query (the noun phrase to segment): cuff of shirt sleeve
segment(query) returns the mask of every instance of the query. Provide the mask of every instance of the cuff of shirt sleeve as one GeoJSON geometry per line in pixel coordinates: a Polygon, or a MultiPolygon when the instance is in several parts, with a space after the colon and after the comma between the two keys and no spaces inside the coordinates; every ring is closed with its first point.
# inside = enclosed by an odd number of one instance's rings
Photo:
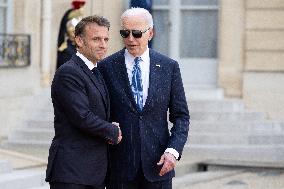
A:
{"type": "Polygon", "coordinates": [[[164,151],[171,154],[178,160],[179,156],[179,154],[175,149],[171,148],[168,148],[164,151]]]}

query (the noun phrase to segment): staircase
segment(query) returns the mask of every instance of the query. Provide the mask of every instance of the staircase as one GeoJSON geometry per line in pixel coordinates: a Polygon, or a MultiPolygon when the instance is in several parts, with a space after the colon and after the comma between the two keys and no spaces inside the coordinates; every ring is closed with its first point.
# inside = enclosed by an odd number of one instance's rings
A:
{"type": "Polygon", "coordinates": [[[8,145],[12,146],[15,145],[29,146],[36,147],[40,147],[48,149],[51,143],[51,141],[54,135],[53,122],[53,109],[50,94],[50,89],[43,89],[39,95],[32,96],[28,107],[26,107],[28,114],[19,127],[13,129],[13,130],[8,137],[8,145]]]}
{"type": "MultiPolygon", "coordinates": [[[[181,175],[191,171],[198,169],[197,164],[193,165],[191,159],[194,158],[201,162],[213,162],[217,163],[223,161],[227,162],[227,164],[249,164],[262,165],[272,163],[284,164],[284,122],[268,120],[264,112],[255,112],[247,110],[240,99],[224,99],[222,96],[222,90],[203,90],[188,91],[187,94],[191,118],[191,122],[189,136],[184,151],[180,167],[181,173],[176,175],[181,175]]],[[[15,128],[8,137],[8,146],[24,146],[34,151],[37,148],[45,150],[47,158],[47,152],[54,134],[53,127],[53,110],[50,95],[50,90],[44,90],[42,93],[32,98],[30,110],[33,110],[23,123],[22,127],[15,128]]]]}
{"type": "Polygon", "coordinates": [[[282,164],[284,167],[284,122],[268,120],[263,112],[255,112],[247,110],[241,100],[235,99],[192,99],[188,98],[188,102],[191,116],[191,125],[188,140],[184,150],[185,155],[202,157],[204,161],[217,163],[224,161],[232,165],[248,165],[253,164],[261,166],[269,164],[282,164]]]}
{"type": "MultiPolygon", "coordinates": [[[[276,172],[284,168],[284,122],[270,120],[266,119],[266,115],[261,112],[253,112],[246,109],[243,103],[240,99],[225,99],[221,97],[219,90],[208,92],[200,91],[188,92],[188,102],[191,118],[191,122],[189,136],[182,156],[182,160],[178,162],[177,175],[173,180],[173,188],[177,189],[200,188],[233,188],[237,187],[222,184],[217,186],[213,184],[215,180],[215,184],[227,178],[228,183],[238,183],[238,179],[244,174],[251,171],[255,175],[250,184],[264,180],[260,175],[266,171],[271,172],[274,168],[276,172]],[[203,185],[204,183],[210,183],[205,187],[203,185]],[[188,164],[183,163],[191,159],[188,164]],[[186,165],[190,169],[185,169],[186,165]]],[[[270,183],[272,189],[279,181],[280,177],[275,177],[274,181],[270,183]]],[[[239,188],[246,188],[246,186],[242,186],[239,188]]]]}

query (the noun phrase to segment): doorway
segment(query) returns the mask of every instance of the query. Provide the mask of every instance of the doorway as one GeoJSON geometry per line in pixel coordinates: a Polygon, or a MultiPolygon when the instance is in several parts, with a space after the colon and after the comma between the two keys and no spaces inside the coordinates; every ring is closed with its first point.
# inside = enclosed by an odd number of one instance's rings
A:
{"type": "Polygon", "coordinates": [[[153,0],[153,11],[155,34],[153,41],[153,48],[164,54],[180,62],[179,63],[185,87],[196,88],[217,88],[217,69],[218,63],[217,59],[218,51],[217,53],[218,45],[218,0],[153,0]]]}

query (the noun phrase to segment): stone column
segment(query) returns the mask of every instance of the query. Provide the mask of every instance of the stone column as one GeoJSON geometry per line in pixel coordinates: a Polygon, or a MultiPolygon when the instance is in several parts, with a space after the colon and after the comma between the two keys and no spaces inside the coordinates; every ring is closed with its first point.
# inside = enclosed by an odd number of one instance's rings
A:
{"type": "Polygon", "coordinates": [[[51,13],[52,1],[50,0],[42,0],[42,16],[41,14],[42,21],[42,25],[41,32],[42,30],[41,43],[41,82],[43,86],[48,86],[50,83],[50,79],[51,55],[50,40],[51,42],[51,13]]]}
{"type": "Polygon", "coordinates": [[[170,48],[169,51],[170,57],[176,60],[180,59],[179,58],[179,41],[177,36],[181,36],[179,35],[180,27],[180,1],[172,0],[170,0],[169,4],[171,8],[169,10],[170,25],[169,42],[169,47],[173,47],[175,48],[170,48]]]}
{"type": "Polygon", "coordinates": [[[244,0],[220,0],[220,22],[219,26],[220,30],[219,35],[219,54],[218,83],[220,87],[224,89],[226,96],[241,97],[242,95],[243,70],[244,68],[244,42],[245,20],[245,9],[244,0]]]}
{"type": "Polygon", "coordinates": [[[109,55],[123,48],[122,40],[120,35],[119,32],[120,28],[121,30],[120,17],[124,9],[125,4],[124,0],[119,0],[111,1],[113,0],[108,1],[102,0],[94,0],[92,4],[93,6],[91,12],[92,14],[96,14],[104,16],[110,21],[111,25],[110,30],[110,34],[109,49],[107,55],[109,55]]]}

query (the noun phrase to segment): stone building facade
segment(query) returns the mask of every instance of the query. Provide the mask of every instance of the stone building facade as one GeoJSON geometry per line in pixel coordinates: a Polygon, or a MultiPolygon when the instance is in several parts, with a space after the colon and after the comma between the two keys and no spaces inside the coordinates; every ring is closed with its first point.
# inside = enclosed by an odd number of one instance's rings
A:
{"type": "MultiPolygon", "coordinates": [[[[266,112],[271,119],[284,119],[284,19],[284,0],[214,0],[202,1],[206,4],[200,4],[201,1],[188,0],[153,0],[153,13],[155,20],[154,24],[157,28],[157,35],[154,39],[154,48],[160,49],[164,53],[180,61],[183,78],[187,91],[196,90],[202,91],[222,89],[226,98],[242,98],[249,109],[266,112]],[[198,35],[192,36],[195,31],[204,34],[203,38],[213,41],[212,49],[208,49],[208,58],[202,48],[189,56],[195,49],[193,44],[192,52],[185,49],[190,48],[191,40],[198,39],[198,35]],[[203,21],[208,23],[212,32],[207,33],[203,30],[194,30],[196,25],[203,21]],[[190,21],[191,15],[194,19],[190,21]],[[201,56],[196,55],[201,52],[201,56]]],[[[31,35],[31,63],[28,67],[14,68],[0,68],[0,121],[0,137],[6,137],[11,129],[29,112],[23,108],[29,97],[36,94],[43,88],[49,87],[55,70],[57,37],[60,19],[64,13],[71,5],[71,0],[1,0],[0,4],[4,17],[0,21],[4,23],[1,32],[16,34],[22,33],[31,35]]],[[[123,47],[118,31],[120,27],[120,15],[129,3],[125,0],[86,0],[85,15],[98,14],[103,15],[111,21],[109,55],[123,47]]],[[[195,41],[197,45],[201,41],[195,41]]]]}

